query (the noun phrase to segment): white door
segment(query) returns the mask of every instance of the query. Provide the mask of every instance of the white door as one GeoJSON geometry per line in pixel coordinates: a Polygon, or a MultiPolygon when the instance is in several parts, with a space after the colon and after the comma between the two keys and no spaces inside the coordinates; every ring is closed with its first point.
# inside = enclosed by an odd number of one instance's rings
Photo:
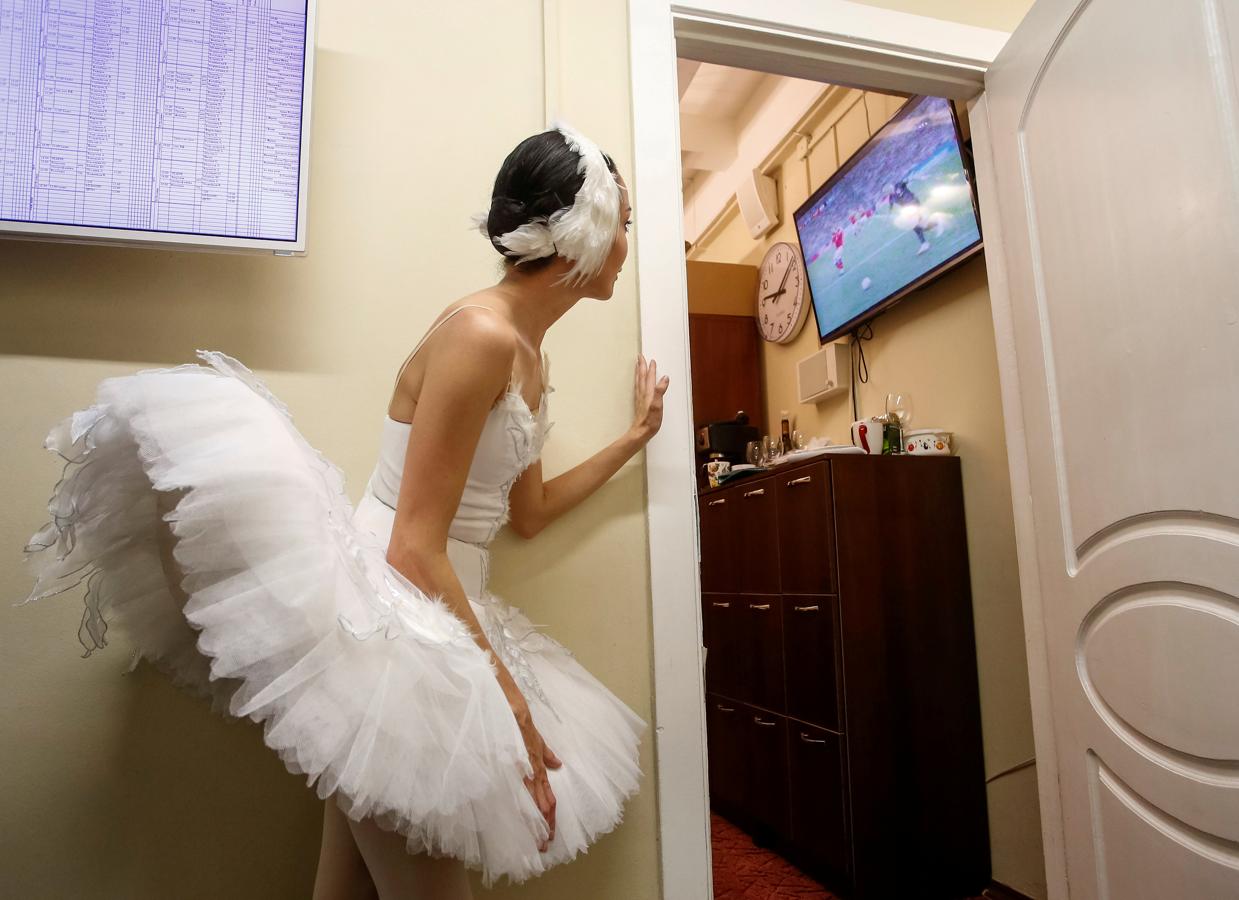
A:
{"type": "Polygon", "coordinates": [[[1239,80],[1239,0],[1038,0],[986,76],[987,132],[977,149],[1008,424],[1032,669],[1052,890],[1076,900],[1198,900],[1239,897],[1239,80]],[[1065,880],[1056,877],[1054,858],[1065,861],[1065,880]]]}

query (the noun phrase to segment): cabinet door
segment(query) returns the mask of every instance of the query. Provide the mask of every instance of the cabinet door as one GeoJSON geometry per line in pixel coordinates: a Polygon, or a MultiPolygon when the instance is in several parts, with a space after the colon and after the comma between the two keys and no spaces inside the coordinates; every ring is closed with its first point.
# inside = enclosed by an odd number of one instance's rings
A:
{"type": "Polygon", "coordinates": [[[783,594],[826,594],[835,592],[834,563],[835,545],[829,464],[824,461],[774,477],[777,493],[781,588],[783,594]]]}
{"type": "Polygon", "coordinates": [[[747,727],[749,734],[747,768],[748,772],[745,808],[752,825],[762,828],[785,840],[790,834],[788,812],[787,721],[784,717],[749,708],[747,712],[747,727]]]}
{"type": "Polygon", "coordinates": [[[706,691],[732,698],[741,698],[742,685],[748,681],[746,664],[749,656],[746,638],[746,600],[733,594],[703,594],[703,636],[706,649],[706,691]]]}
{"type": "Polygon", "coordinates": [[[832,595],[784,597],[784,653],[786,673],[786,711],[789,716],[835,731],[840,731],[838,711],[837,599],[832,595]]]}
{"type": "MultiPolygon", "coordinates": [[[[691,372],[698,373],[691,383],[694,428],[713,422],[733,419],[739,411],[747,412],[751,422],[765,422],[764,398],[760,376],[761,342],[753,315],[723,315],[690,313],[688,317],[691,372]]],[[[689,274],[690,296],[695,287],[708,295],[720,290],[746,297],[750,306],[752,293],[746,293],[748,278],[712,276],[709,289],[689,274]]],[[[690,272],[695,268],[690,261],[690,272]]]]}
{"type": "Polygon", "coordinates": [[[740,631],[738,639],[742,646],[743,666],[741,699],[768,710],[783,712],[785,707],[784,679],[783,611],[779,596],[746,595],[736,598],[743,606],[740,631]]]}
{"type": "Polygon", "coordinates": [[[831,732],[790,722],[790,807],[791,835],[793,843],[820,865],[844,876],[849,873],[851,855],[845,806],[842,748],[840,736],[831,732]]]}
{"type": "Polygon", "coordinates": [[[746,746],[749,730],[745,727],[743,706],[726,698],[711,694],[706,694],[707,707],[706,711],[710,798],[711,805],[725,814],[735,814],[744,808],[747,759],[746,746]]]}
{"type": "Polygon", "coordinates": [[[734,504],[736,530],[740,541],[736,554],[739,560],[738,591],[745,593],[774,594],[779,593],[779,577],[778,522],[776,510],[775,478],[763,478],[750,483],[737,485],[734,489],[737,499],[734,504]]]}
{"type": "Polygon", "coordinates": [[[739,537],[736,526],[737,487],[705,494],[699,498],[701,586],[702,592],[727,592],[737,590],[739,537]]]}

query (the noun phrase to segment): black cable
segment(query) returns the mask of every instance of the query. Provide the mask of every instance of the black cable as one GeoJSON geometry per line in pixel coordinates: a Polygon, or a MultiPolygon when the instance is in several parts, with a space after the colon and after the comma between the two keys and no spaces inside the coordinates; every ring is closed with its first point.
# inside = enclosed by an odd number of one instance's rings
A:
{"type": "MultiPolygon", "coordinates": [[[[863,341],[873,340],[873,331],[871,323],[866,323],[852,332],[852,345],[856,350],[859,357],[851,367],[851,395],[853,415],[853,421],[859,420],[856,381],[866,385],[869,380],[869,370],[863,347],[863,341]]],[[[850,361],[854,358],[850,352],[850,361]]]]}

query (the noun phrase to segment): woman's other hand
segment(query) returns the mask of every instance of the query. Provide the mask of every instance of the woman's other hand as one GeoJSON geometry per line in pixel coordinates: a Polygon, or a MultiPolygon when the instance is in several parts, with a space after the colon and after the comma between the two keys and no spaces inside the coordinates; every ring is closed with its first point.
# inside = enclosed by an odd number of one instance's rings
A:
{"type": "Polygon", "coordinates": [[[547,767],[557,769],[563,764],[546,744],[534,725],[528,704],[518,692],[511,692],[508,699],[524,739],[534,774],[523,781],[549,826],[548,837],[539,844],[539,852],[545,852],[556,835],[556,800],[547,775],[547,767]]]}
{"type": "Polygon", "coordinates": [[[632,430],[641,440],[647,441],[655,435],[661,427],[663,415],[663,396],[669,387],[669,375],[658,379],[655,360],[647,361],[643,355],[639,353],[634,378],[634,419],[632,430]]]}

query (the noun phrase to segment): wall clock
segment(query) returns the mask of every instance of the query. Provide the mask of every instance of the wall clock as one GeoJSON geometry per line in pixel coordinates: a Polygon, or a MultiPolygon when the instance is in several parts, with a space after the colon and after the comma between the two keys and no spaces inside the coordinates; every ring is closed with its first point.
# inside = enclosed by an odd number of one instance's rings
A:
{"type": "Polygon", "coordinates": [[[799,250],[789,242],[777,242],[769,248],[760,266],[756,302],[756,315],[759,332],[765,340],[785,345],[795,339],[806,321],[808,309],[805,268],[799,250]]]}

